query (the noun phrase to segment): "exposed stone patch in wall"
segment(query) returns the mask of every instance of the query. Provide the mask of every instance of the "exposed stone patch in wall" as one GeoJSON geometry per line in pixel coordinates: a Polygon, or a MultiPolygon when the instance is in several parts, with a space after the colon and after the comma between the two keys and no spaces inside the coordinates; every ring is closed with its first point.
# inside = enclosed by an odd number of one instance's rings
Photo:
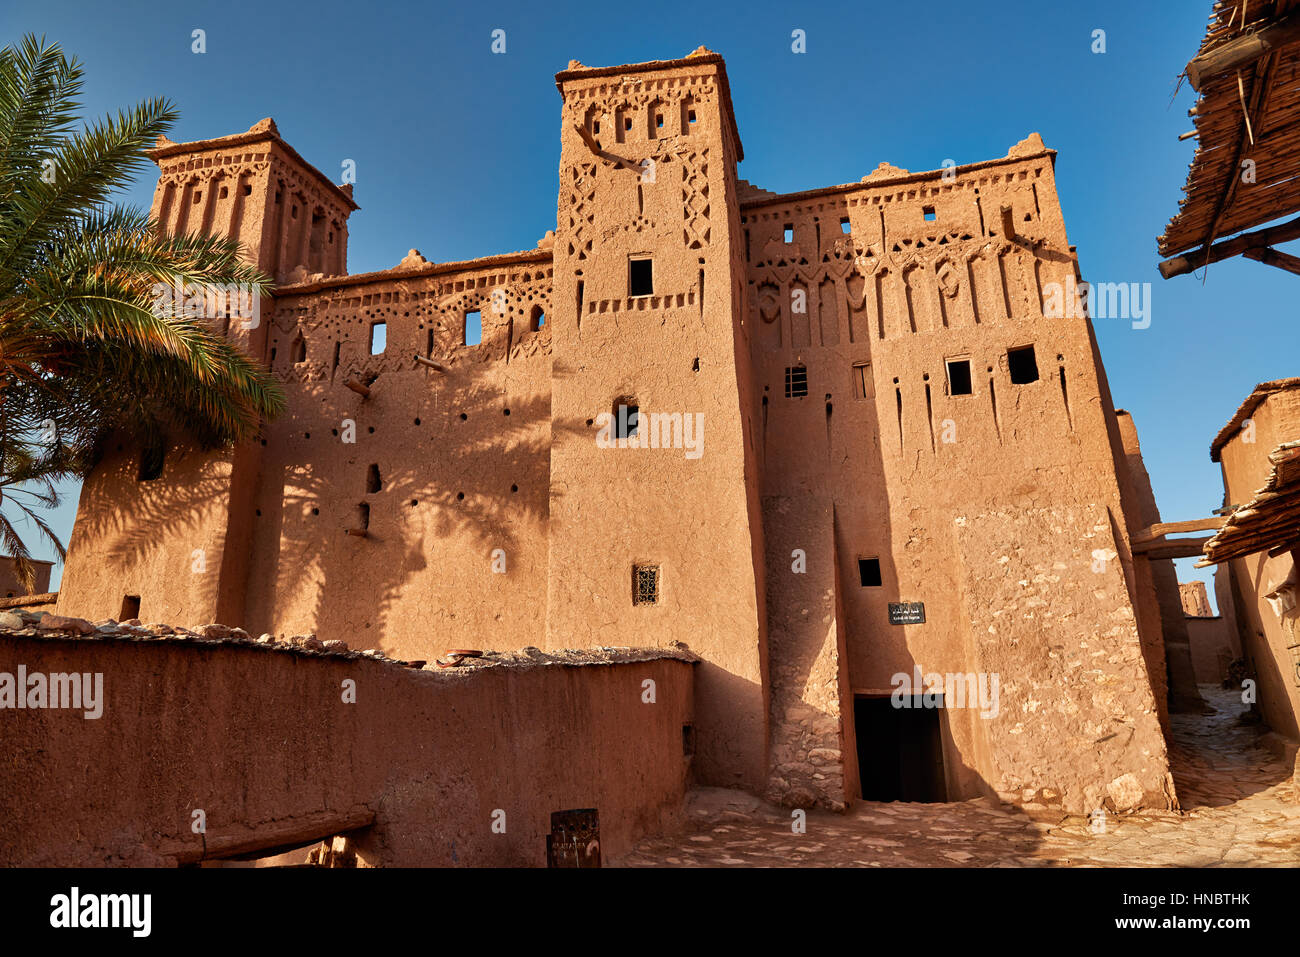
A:
{"type": "Polygon", "coordinates": [[[1173,808],[1176,798],[1132,610],[1106,510],[1096,505],[979,512],[974,510],[953,520],[962,562],[961,591],[981,672],[1000,675],[1000,715],[980,723],[999,776],[990,782],[1005,801],[1058,805],[1070,812],[1085,813],[1104,805],[1120,812],[1138,807],[1173,808]]]}

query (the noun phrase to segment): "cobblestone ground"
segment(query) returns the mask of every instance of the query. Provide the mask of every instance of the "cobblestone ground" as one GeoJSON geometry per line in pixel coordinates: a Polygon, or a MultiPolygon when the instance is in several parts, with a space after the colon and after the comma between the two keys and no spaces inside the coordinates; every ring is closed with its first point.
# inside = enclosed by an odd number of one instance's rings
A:
{"type": "Polygon", "coordinates": [[[790,813],[736,791],[705,789],[692,794],[684,832],[643,842],[613,866],[758,866],[762,867],[937,866],[1040,867],[1073,866],[1300,866],[1300,813],[1288,767],[1255,744],[1260,731],[1237,720],[1242,709],[1238,694],[1203,685],[1202,692],[1217,714],[1173,716],[1171,758],[1182,812],[1146,812],[1107,818],[1105,834],[1093,834],[1086,817],[1042,810],[1023,810],[985,799],[950,804],[858,803],[845,815],[816,811],[808,813],[806,834],[792,834],[790,813]]]}

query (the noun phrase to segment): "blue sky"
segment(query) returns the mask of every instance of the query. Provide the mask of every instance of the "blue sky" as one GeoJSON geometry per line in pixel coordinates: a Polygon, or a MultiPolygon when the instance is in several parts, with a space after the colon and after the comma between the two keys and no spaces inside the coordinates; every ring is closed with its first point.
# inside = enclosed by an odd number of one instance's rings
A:
{"type": "MultiPolygon", "coordinates": [[[[87,66],[86,114],[102,114],[160,94],[175,100],[183,116],[171,135],[178,142],[240,132],[267,115],[302,155],[338,181],[344,160],[355,160],[357,212],[351,217],[349,267],[353,273],[391,267],[413,246],[436,262],[529,248],[556,222],[559,101],[552,76],[572,59],[599,66],[681,56],[702,44],[725,55],[746,156],[739,175],[769,190],[789,191],[857,180],[883,161],[917,171],[997,157],[1033,130],[1059,152],[1056,175],[1067,227],[1089,281],[1152,283],[1151,327],[1134,331],[1126,321],[1100,319],[1097,331],[1116,404],[1133,412],[1164,520],[1202,517],[1222,503],[1221,472],[1208,458],[1208,444],[1256,382],[1294,374],[1296,277],[1240,258],[1215,265],[1206,278],[1159,279],[1155,239],[1177,207],[1194,141],[1178,142],[1195,96],[1185,84],[1175,99],[1175,79],[1199,43],[1211,2],[981,3],[746,3],[725,7],[702,3],[507,4],[198,2],[172,3],[7,0],[0,18],[4,43],[30,30],[58,41],[87,66]],[[506,30],[506,54],[491,53],[491,32],[506,30]],[[794,29],[806,31],[807,53],[790,52],[794,29]],[[206,53],[190,52],[195,28],[206,31],[206,53]],[[1096,29],[1106,31],[1106,53],[1091,52],[1096,29]]],[[[154,180],[147,174],[124,199],[148,207],[154,180]]],[[[68,503],[55,525],[69,531],[74,510],[68,503]]]]}

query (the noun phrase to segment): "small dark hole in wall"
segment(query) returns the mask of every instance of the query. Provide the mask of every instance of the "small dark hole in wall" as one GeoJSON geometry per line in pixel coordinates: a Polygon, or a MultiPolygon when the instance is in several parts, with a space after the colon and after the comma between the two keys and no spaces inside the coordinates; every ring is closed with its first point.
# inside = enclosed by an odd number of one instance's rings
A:
{"type": "Polygon", "coordinates": [[[368,529],[370,517],[370,506],[366,503],[360,503],[358,506],[358,517],[360,528],[363,531],[368,529]]]}
{"type": "Polygon", "coordinates": [[[262,513],[261,509],[256,509],[255,512],[256,516],[261,517],[262,513]]]}
{"type": "Polygon", "coordinates": [[[465,496],[463,492],[458,492],[456,497],[458,501],[463,501],[463,500],[465,496]]]}
{"type": "Polygon", "coordinates": [[[368,428],[368,433],[369,433],[373,434],[375,431],[375,427],[371,426],[369,427],[368,428]]]}
{"type": "Polygon", "coordinates": [[[1039,375],[1033,346],[1029,345],[1021,348],[1009,349],[1007,355],[1010,376],[1012,384],[1026,384],[1039,380],[1039,375]]]}
{"type": "Polygon", "coordinates": [[[415,507],[419,504],[417,499],[413,499],[409,502],[411,507],[415,507]]]}
{"type": "Polygon", "coordinates": [[[368,466],[366,484],[366,493],[376,493],[380,491],[382,487],[382,482],[379,468],[377,464],[372,463],[368,466]]]}
{"type": "Polygon", "coordinates": [[[466,413],[461,413],[459,417],[461,421],[466,421],[468,417],[466,413]]]}
{"type": "Polygon", "coordinates": [[[508,417],[511,413],[511,412],[509,408],[505,408],[503,411],[503,415],[508,417]]]}
{"type": "Polygon", "coordinates": [[[418,417],[413,420],[415,426],[420,426],[421,424],[421,419],[418,417]]]}
{"type": "Polygon", "coordinates": [[[693,362],[692,369],[695,373],[700,371],[700,360],[697,356],[693,362]]]}
{"type": "Polygon", "coordinates": [[[861,587],[878,587],[882,585],[880,562],[878,558],[865,559],[859,558],[858,565],[861,587]]]}
{"type": "Polygon", "coordinates": [[[126,621],[139,618],[141,603],[141,598],[137,595],[124,595],[119,614],[119,621],[126,621]]]}
{"type": "Polygon", "coordinates": [[[319,508],[314,506],[311,510],[311,514],[314,516],[319,516],[319,508]]]}
{"type": "Polygon", "coordinates": [[[683,757],[691,757],[695,752],[695,730],[692,724],[684,724],[682,727],[682,735],[683,757]]]}
{"type": "Polygon", "coordinates": [[[516,484],[512,484],[511,488],[511,492],[513,493],[517,493],[518,491],[518,485],[516,484]]]}

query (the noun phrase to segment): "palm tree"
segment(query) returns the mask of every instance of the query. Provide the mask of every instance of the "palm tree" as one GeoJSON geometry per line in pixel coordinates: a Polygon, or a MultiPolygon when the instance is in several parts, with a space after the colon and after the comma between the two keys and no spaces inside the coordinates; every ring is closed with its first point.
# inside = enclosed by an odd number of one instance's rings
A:
{"type": "Polygon", "coordinates": [[[154,442],[166,430],[183,430],[209,448],[244,441],[284,408],[284,397],[272,375],[219,332],[212,320],[157,307],[156,288],[207,289],[241,287],[258,296],[271,292],[270,279],[243,260],[237,241],[200,235],[166,236],[158,224],[137,209],[109,207],[108,200],[149,163],[146,151],[179,116],[170,101],[158,98],[75,130],[83,70],[55,44],[30,36],[0,51],[0,543],[10,552],[27,587],[33,587],[30,554],[12,520],[29,518],[62,557],[63,547],[32,506],[47,508],[57,503],[56,480],[86,474],[98,442],[115,430],[154,442]],[[5,514],[3,504],[13,504],[18,514],[5,514]]]}

